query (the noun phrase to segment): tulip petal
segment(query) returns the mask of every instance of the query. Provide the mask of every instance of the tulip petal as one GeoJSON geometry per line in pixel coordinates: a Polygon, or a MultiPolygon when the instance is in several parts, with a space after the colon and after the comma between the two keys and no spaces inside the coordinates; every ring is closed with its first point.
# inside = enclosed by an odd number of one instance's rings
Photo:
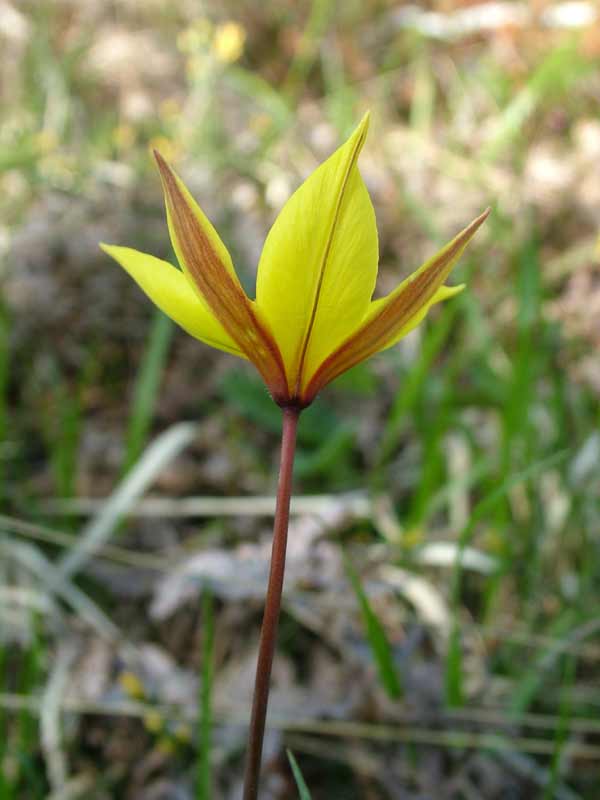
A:
{"type": "Polygon", "coordinates": [[[444,285],[439,288],[431,299],[403,326],[398,330],[393,339],[380,348],[379,352],[395,345],[423,321],[432,306],[438,303],[451,298],[462,292],[467,284],[460,284],[455,286],[448,286],[444,285]]]}
{"type": "Polygon", "coordinates": [[[155,153],[163,184],[169,229],[174,250],[184,272],[198,296],[204,301],[238,347],[257,367],[277,403],[283,404],[290,399],[281,354],[268,326],[255,304],[248,298],[239,281],[226,247],[181,180],[159,154],[155,153]]]}
{"type": "Polygon", "coordinates": [[[245,357],[236,344],[227,333],[211,311],[205,301],[194,292],[184,274],[167,262],[150,255],[125,247],[100,244],[103,251],[116,260],[131,276],[154,303],[189,334],[212,346],[238,356],[245,357]]]}
{"type": "Polygon", "coordinates": [[[310,402],[321,388],[347,370],[374,354],[394,344],[421,321],[432,304],[453,294],[463,287],[442,287],[444,282],[473,236],[489,214],[489,209],[478,217],[449,243],[411,275],[386,297],[372,302],[366,315],[354,333],[346,339],[338,349],[326,359],[303,389],[301,396],[304,402],[310,402]]]}
{"type": "Polygon", "coordinates": [[[203,294],[203,284],[211,279],[217,287],[222,277],[222,271],[238,289],[243,292],[229,252],[212,224],[203,212],[181,179],[164,159],[158,151],[154,152],[164,189],[168,226],[173,248],[183,271],[190,280],[195,290],[203,294]]]}
{"type": "Polygon", "coordinates": [[[297,394],[305,377],[312,375],[318,366],[357,326],[368,310],[377,277],[378,245],[374,211],[366,188],[357,167],[357,160],[367,133],[368,119],[367,114],[350,138],[301,185],[284,206],[269,233],[264,246],[257,274],[257,304],[268,321],[281,350],[286,369],[290,391],[297,394]]]}

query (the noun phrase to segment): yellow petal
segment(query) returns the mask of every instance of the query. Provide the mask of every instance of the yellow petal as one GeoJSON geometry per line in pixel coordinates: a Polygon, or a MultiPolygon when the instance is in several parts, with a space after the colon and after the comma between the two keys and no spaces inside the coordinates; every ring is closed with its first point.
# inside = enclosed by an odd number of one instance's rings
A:
{"type": "Polygon", "coordinates": [[[377,232],[373,207],[357,166],[357,160],[367,133],[368,119],[366,115],[352,136],[300,186],[283,208],[267,237],[258,269],[256,302],[268,321],[281,350],[285,365],[290,391],[297,394],[322,361],[354,330],[367,311],[376,281],[378,256],[377,232]]]}
{"type": "MultiPolygon", "coordinates": [[[[489,208],[387,296],[371,303],[368,312],[353,334],[346,339],[321,365],[302,394],[303,402],[310,402],[321,388],[342,373],[374,354],[392,345],[422,320],[430,306],[439,299],[444,299],[444,291],[441,287],[473,236],[489,214],[489,208]]],[[[454,294],[460,287],[445,287],[446,297],[449,291],[454,294]]]]}
{"type": "Polygon", "coordinates": [[[163,184],[169,229],[173,246],[182,268],[198,296],[204,301],[239,349],[257,367],[277,403],[284,404],[290,399],[281,354],[268,326],[253,303],[247,296],[240,283],[227,250],[211,224],[198,206],[181,180],[159,154],[155,152],[163,184]]]}
{"type": "Polygon", "coordinates": [[[129,248],[102,244],[101,248],[125,269],[154,303],[188,333],[212,346],[236,355],[245,357],[202,299],[193,291],[183,273],[165,261],[129,248]]]}
{"type": "Polygon", "coordinates": [[[451,298],[463,291],[466,285],[461,284],[454,286],[442,286],[437,290],[432,298],[403,326],[399,329],[393,339],[380,348],[380,351],[388,348],[396,344],[423,321],[431,307],[438,303],[451,298]]]}
{"type": "Polygon", "coordinates": [[[164,189],[168,224],[171,241],[180,266],[191,282],[196,291],[202,292],[203,280],[196,280],[197,271],[204,269],[208,271],[208,276],[218,281],[219,271],[224,270],[234,284],[242,291],[230,254],[213,226],[196,202],[182,180],[167,163],[158,151],[154,151],[164,189]],[[185,229],[186,218],[183,212],[187,212],[192,219],[187,223],[189,228],[191,220],[195,221],[198,231],[191,230],[188,238],[185,229]],[[191,251],[194,244],[199,252],[191,251]],[[200,242],[196,240],[201,233],[200,242]]]}

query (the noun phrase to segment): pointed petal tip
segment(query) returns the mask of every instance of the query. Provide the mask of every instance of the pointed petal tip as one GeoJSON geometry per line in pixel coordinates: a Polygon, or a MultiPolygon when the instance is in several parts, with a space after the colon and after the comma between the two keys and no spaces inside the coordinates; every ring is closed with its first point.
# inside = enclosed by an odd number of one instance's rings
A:
{"type": "Polygon", "coordinates": [[[152,152],[160,173],[163,175],[167,172],[171,172],[172,171],[167,161],[158,150],[154,148],[152,152]]]}
{"type": "Polygon", "coordinates": [[[370,112],[368,109],[354,128],[339,150],[348,149],[355,154],[359,154],[365,143],[369,127],[370,117],[370,112]]]}
{"type": "Polygon", "coordinates": [[[491,206],[489,206],[473,221],[482,223],[483,222],[488,218],[491,213],[491,206]]]}
{"type": "Polygon", "coordinates": [[[472,221],[457,237],[461,238],[465,237],[468,242],[471,238],[479,228],[486,220],[489,216],[491,212],[491,207],[488,206],[483,212],[474,219],[472,221]]]}
{"type": "Polygon", "coordinates": [[[127,259],[143,257],[154,258],[127,246],[121,245],[107,244],[103,242],[99,242],[99,247],[103,252],[123,266],[124,266],[123,259],[127,259]]]}
{"type": "Polygon", "coordinates": [[[368,131],[370,122],[371,114],[370,110],[367,110],[356,127],[351,137],[353,139],[357,137],[360,141],[359,147],[361,148],[365,141],[368,131]]]}
{"type": "Polygon", "coordinates": [[[120,254],[127,252],[138,252],[131,248],[122,245],[108,244],[103,242],[99,242],[99,247],[102,251],[111,257],[118,260],[120,254]]]}
{"type": "Polygon", "coordinates": [[[465,289],[467,284],[465,283],[460,283],[462,284],[458,284],[451,286],[447,286],[446,288],[450,290],[453,294],[457,295],[465,289]]]}
{"type": "Polygon", "coordinates": [[[122,264],[122,260],[123,258],[134,254],[139,256],[140,254],[138,250],[121,245],[108,244],[100,241],[99,248],[110,257],[117,261],[118,263],[122,264]]]}

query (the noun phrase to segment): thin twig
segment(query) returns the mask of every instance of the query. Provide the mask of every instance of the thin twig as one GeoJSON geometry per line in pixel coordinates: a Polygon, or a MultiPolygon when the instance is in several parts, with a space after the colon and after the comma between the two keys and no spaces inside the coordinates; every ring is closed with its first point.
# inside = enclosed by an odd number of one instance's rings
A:
{"type": "MultiPolygon", "coordinates": [[[[249,497],[243,496],[222,497],[218,496],[203,496],[179,498],[175,499],[166,497],[150,496],[137,500],[126,512],[129,517],[163,517],[176,518],[199,517],[248,516],[273,516],[276,504],[276,497],[271,495],[249,497]]],[[[314,514],[318,515],[329,514],[332,508],[345,508],[352,517],[371,517],[371,502],[366,493],[358,491],[336,494],[298,496],[291,499],[290,515],[314,514]]],[[[107,499],[89,498],[76,498],[72,499],[48,499],[39,504],[45,514],[61,516],[67,514],[84,516],[97,513],[106,505],[107,499]]]]}
{"type": "Polygon", "coordinates": [[[68,780],[68,768],[67,759],[62,747],[61,724],[61,716],[62,700],[68,684],[70,671],[77,653],[72,641],[60,645],[49,680],[41,700],[40,709],[40,736],[41,744],[45,757],[50,784],[53,792],[61,792],[68,780]]]}
{"type": "MultiPolygon", "coordinates": [[[[554,637],[535,633],[522,627],[511,628],[501,625],[485,626],[463,623],[461,627],[464,633],[472,633],[485,638],[502,640],[528,648],[559,646],[561,652],[574,654],[588,661],[600,661],[600,646],[592,642],[572,642],[569,637],[554,637]]],[[[152,554],[114,545],[107,544],[100,547],[92,560],[103,559],[134,567],[148,569],[166,574],[180,563],[180,554],[158,553],[152,554]]],[[[74,535],[5,515],[0,515],[0,528],[31,540],[46,542],[61,547],[72,547],[74,535]]],[[[344,502],[345,495],[333,496],[324,495],[311,497],[297,498],[301,500],[323,500],[323,508],[329,502],[344,502]]],[[[436,629],[438,625],[417,616],[415,621],[427,628],[436,629]]],[[[296,514],[308,513],[308,501],[306,512],[296,508],[296,514]]],[[[320,603],[325,607],[327,600],[320,597],[320,603]]],[[[246,498],[231,498],[236,501],[246,498]]],[[[293,512],[293,501],[289,514],[293,512]]],[[[273,498],[263,498],[271,502],[273,498]]],[[[317,513],[318,503],[313,513],[317,513]]],[[[191,498],[201,500],[205,498],[191,498]]]]}
{"type": "MultiPolygon", "coordinates": [[[[402,742],[453,748],[478,749],[551,755],[555,748],[554,740],[522,736],[518,737],[447,729],[443,730],[415,726],[412,721],[414,716],[407,716],[406,720],[395,725],[366,723],[349,720],[292,719],[272,715],[269,719],[270,728],[285,731],[295,731],[342,738],[358,738],[373,741],[402,742]]],[[[145,718],[149,713],[157,712],[166,719],[180,719],[184,710],[186,718],[195,719],[198,714],[194,708],[187,706],[179,711],[171,707],[127,701],[103,703],[72,697],[64,697],[61,704],[63,710],[77,713],[124,717],[145,718]]],[[[24,709],[36,714],[40,714],[40,701],[33,696],[8,693],[0,693],[0,707],[15,711],[24,709]]],[[[570,742],[564,750],[569,757],[585,760],[600,760],[600,746],[578,742],[570,742]]],[[[213,715],[216,725],[247,725],[248,714],[225,713],[215,710],[213,715]]],[[[593,720],[582,720],[570,722],[570,729],[574,729],[573,722],[577,723],[573,732],[593,734],[597,733],[593,720]],[[585,732],[586,722],[591,724],[585,732]]],[[[519,715],[505,720],[507,725],[519,723],[519,715]]]]}

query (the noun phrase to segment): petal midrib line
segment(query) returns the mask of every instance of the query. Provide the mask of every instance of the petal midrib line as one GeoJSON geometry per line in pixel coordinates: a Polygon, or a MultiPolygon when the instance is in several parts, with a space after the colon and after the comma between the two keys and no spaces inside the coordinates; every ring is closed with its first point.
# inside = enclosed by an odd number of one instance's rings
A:
{"type": "Polygon", "coordinates": [[[351,173],[356,164],[361,148],[366,136],[364,129],[357,140],[343,178],[335,209],[332,223],[324,250],[319,270],[315,294],[310,316],[303,339],[298,365],[295,389],[295,395],[300,396],[303,381],[303,372],[311,336],[315,324],[319,301],[329,257],[339,219],[342,205],[351,173]]]}

